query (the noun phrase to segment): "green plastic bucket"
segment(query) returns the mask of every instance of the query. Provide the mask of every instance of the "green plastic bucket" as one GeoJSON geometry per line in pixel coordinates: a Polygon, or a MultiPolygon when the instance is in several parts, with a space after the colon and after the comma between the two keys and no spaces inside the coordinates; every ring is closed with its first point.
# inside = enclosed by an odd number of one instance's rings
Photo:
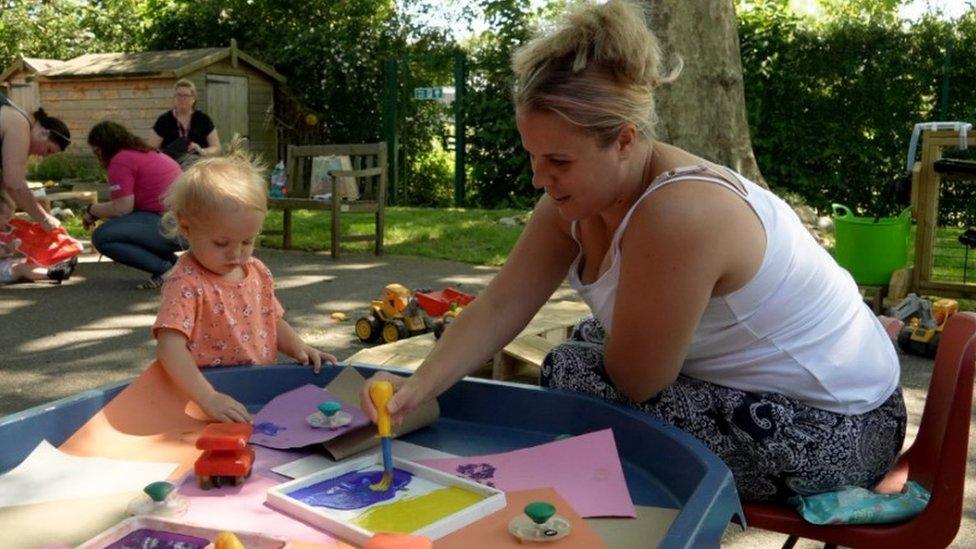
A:
{"type": "Polygon", "coordinates": [[[905,209],[899,216],[879,218],[876,222],[874,217],[855,217],[850,209],[840,204],[832,204],[835,226],[835,242],[834,257],[839,264],[850,272],[855,281],[860,285],[874,286],[887,285],[893,272],[907,265],[907,253],[911,222],[910,215],[910,208],[905,209]]]}

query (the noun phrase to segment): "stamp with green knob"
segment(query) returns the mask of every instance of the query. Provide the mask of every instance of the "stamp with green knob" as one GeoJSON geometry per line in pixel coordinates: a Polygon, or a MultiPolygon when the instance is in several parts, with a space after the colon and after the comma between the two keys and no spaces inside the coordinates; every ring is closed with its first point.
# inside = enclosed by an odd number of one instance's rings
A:
{"type": "Polygon", "coordinates": [[[332,400],[321,402],[317,407],[317,411],[306,418],[306,422],[313,428],[320,428],[337,429],[351,423],[353,418],[351,414],[342,410],[342,406],[340,402],[332,400]]]}
{"type": "Polygon", "coordinates": [[[523,510],[524,514],[515,517],[509,524],[509,532],[522,541],[554,541],[567,536],[571,530],[571,525],[568,520],[557,514],[555,506],[548,502],[542,501],[535,501],[526,505],[523,510]]]}

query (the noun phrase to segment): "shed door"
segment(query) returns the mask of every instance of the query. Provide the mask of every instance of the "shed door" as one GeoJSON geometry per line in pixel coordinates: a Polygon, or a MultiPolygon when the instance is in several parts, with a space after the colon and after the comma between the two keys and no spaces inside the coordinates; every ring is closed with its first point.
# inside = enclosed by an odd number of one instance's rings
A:
{"type": "Polygon", "coordinates": [[[29,113],[35,111],[40,104],[37,82],[33,82],[10,82],[10,100],[19,107],[29,113]]]}
{"type": "Polygon", "coordinates": [[[207,104],[206,111],[213,121],[223,144],[229,143],[235,134],[245,138],[249,137],[248,99],[248,80],[246,76],[229,76],[208,74],[206,78],[207,90],[207,104]]]}

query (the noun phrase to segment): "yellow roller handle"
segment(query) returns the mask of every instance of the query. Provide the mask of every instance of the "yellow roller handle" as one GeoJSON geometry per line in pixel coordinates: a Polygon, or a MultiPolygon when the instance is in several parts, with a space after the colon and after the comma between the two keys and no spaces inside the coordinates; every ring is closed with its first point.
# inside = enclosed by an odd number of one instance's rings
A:
{"type": "Polygon", "coordinates": [[[377,426],[380,437],[388,437],[392,436],[390,415],[387,407],[388,401],[393,397],[393,387],[391,383],[387,381],[378,381],[372,383],[369,388],[369,392],[371,400],[378,413],[377,426]]]}

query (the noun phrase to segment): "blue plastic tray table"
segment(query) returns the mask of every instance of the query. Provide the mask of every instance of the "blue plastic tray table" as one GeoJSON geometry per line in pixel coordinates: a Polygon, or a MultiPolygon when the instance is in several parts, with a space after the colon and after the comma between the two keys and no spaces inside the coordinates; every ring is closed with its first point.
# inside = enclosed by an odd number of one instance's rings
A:
{"type": "MultiPolygon", "coordinates": [[[[475,455],[507,451],[547,442],[562,434],[581,434],[612,427],[632,500],[638,505],[676,508],[680,510],[659,547],[718,547],[725,528],[734,515],[743,515],[732,476],[726,465],[698,441],[686,433],[648,415],[586,395],[489,380],[465,379],[439,397],[442,417],[433,425],[402,437],[406,441],[459,455],[475,455]]],[[[124,388],[125,382],[82,393],[0,418],[0,474],[21,463],[43,438],[58,446],[124,388]]],[[[316,377],[308,367],[291,365],[252,368],[244,367],[208,369],[206,376],[216,388],[237,398],[255,411],[280,393],[311,383],[324,387],[338,370],[324,369],[316,377]]],[[[355,364],[358,371],[367,378],[380,368],[355,364]]]]}

